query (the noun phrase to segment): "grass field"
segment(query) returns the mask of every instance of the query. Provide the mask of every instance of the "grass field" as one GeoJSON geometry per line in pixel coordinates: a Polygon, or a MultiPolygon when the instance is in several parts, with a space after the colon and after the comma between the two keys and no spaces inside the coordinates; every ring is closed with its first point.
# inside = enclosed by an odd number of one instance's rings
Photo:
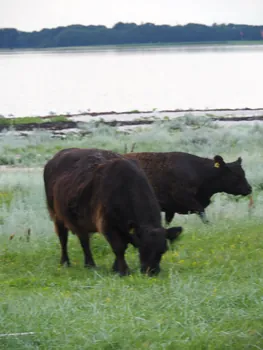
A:
{"type": "Polygon", "coordinates": [[[9,135],[0,138],[1,164],[34,167],[43,165],[58,149],[75,146],[107,148],[122,152],[125,146],[136,142],[136,150],[180,150],[211,157],[218,153],[228,161],[234,160],[241,154],[248,179],[253,186],[255,206],[249,211],[247,198],[239,198],[219,193],[206,212],[212,224],[204,225],[196,215],[175,216],[174,224],[184,226],[184,233],[165,255],[161,263],[162,272],[157,277],[151,278],[140,275],[137,251],[131,246],[127,252],[127,260],[133,272],[130,277],[121,278],[111,272],[113,253],[104,238],[96,233],[92,240],[92,248],[98,269],[90,270],[84,268],[81,248],[75,236],[70,235],[69,252],[72,262],[72,268],[59,267],[59,244],[46,210],[41,171],[0,171],[0,349],[16,350],[33,349],[166,349],[170,350],[193,349],[263,349],[263,272],[262,268],[263,252],[263,175],[262,171],[263,149],[262,127],[258,125],[220,128],[200,120],[194,123],[188,121],[188,125],[176,125],[171,122],[126,135],[109,128],[90,129],[93,133],[82,138],[70,136],[65,140],[52,139],[48,133],[38,133],[25,139],[9,135]],[[34,332],[27,335],[6,335],[24,332],[34,332]],[[29,242],[26,235],[28,228],[32,231],[29,242]]]}
{"type": "Polygon", "coordinates": [[[32,117],[11,118],[0,118],[0,125],[3,125],[7,127],[7,128],[10,127],[17,125],[21,125],[33,123],[37,124],[41,124],[45,122],[63,122],[68,120],[66,117],[62,116],[50,116],[50,118],[32,117]]]}

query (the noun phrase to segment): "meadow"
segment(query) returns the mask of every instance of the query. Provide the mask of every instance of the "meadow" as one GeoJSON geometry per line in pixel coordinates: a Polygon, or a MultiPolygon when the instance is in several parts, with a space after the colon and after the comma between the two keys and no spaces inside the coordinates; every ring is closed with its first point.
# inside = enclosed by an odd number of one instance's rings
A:
{"type": "Polygon", "coordinates": [[[116,128],[91,124],[87,126],[88,135],[69,135],[64,139],[54,138],[51,133],[38,131],[27,137],[21,137],[11,132],[0,135],[0,165],[15,166],[17,170],[0,169],[0,349],[16,350],[33,349],[75,349],[163,349],[168,350],[263,349],[263,271],[261,266],[263,257],[263,170],[263,125],[257,124],[222,126],[210,121],[208,117],[196,118],[190,116],[173,121],[157,122],[150,128],[138,128],[131,133],[121,132],[116,128]],[[161,272],[157,277],[150,278],[140,274],[138,254],[135,248],[129,247],[127,254],[127,261],[132,271],[130,276],[121,278],[110,271],[114,256],[109,246],[101,235],[95,234],[92,240],[92,248],[98,268],[92,270],[84,268],[82,250],[75,236],[71,235],[69,241],[69,252],[72,262],[71,269],[59,266],[60,248],[46,209],[41,168],[50,157],[60,149],[70,147],[98,147],[123,153],[126,148],[130,149],[135,142],[135,151],[184,151],[211,158],[218,153],[229,163],[241,155],[248,180],[253,187],[254,206],[249,208],[249,199],[223,194],[216,194],[206,213],[212,224],[205,226],[196,215],[176,215],[172,224],[181,225],[185,229],[180,239],[171,246],[161,262],[161,272]],[[7,335],[32,331],[32,334],[7,335]],[[26,236],[29,228],[32,235],[26,236]]]}

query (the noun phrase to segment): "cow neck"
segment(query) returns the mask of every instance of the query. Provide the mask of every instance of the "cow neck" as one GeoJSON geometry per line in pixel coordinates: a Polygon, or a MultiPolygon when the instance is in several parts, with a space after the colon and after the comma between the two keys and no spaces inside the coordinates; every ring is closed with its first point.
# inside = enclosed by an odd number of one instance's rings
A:
{"type": "Polygon", "coordinates": [[[137,230],[142,231],[140,230],[145,231],[156,228],[160,228],[161,226],[161,220],[158,220],[158,216],[153,213],[154,212],[150,213],[148,211],[148,215],[145,215],[145,212],[137,212],[139,213],[135,213],[130,218],[137,230]]]}
{"type": "Polygon", "coordinates": [[[128,195],[126,199],[127,207],[123,207],[123,210],[128,210],[129,220],[133,222],[138,227],[148,227],[157,228],[161,226],[161,218],[160,209],[159,205],[150,189],[145,188],[144,190],[138,187],[139,188],[134,188],[135,194],[128,195]]]}
{"type": "Polygon", "coordinates": [[[209,160],[205,166],[208,168],[208,171],[201,175],[203,180],[200,187],[202,188],[202,192],[206,194],[207,197],[211,197],[214,194],[222,191],[218,182],[218,169],[216,168],[214,168],[213,163],[215,163],[211,160],[209,160]]]}

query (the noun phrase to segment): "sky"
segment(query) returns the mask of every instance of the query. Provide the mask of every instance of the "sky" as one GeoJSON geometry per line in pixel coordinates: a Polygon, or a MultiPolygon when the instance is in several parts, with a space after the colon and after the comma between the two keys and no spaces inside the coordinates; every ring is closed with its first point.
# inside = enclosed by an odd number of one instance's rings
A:
{"type": "Polygon", "coordinates": [[[134,22],[138,24],[149,22],[157,24],[168,24],[172,25],[185,24],[190,22],[199,23],[210,25],[214,23],[234,23],[263,25],[263,0],[0,0],[0,28],[7,28],[11,27],[26,31],[40,30],[43,28],[51,28],[74,24],[91,25],[104,25],[111,27],[118,22],[134,22]]]}

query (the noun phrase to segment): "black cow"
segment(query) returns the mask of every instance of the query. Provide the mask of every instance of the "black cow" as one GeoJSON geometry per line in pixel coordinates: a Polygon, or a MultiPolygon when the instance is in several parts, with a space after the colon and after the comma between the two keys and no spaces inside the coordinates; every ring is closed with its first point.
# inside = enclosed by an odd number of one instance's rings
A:
{"type": "Polygon", "coordinates": [[[210,200],[213,194],[221,192],[236,195],[241,195],[245,196],[251,193],[252,189],[245,176],[244,170],[241,165],[242,161],[240,157],[235,161],[230,163],[225,163],[221,156],[216,155],[213,160],[182,152],[166,152],[162,153],[152,152],[144,152],[140,153],[131,153],[125,154],[125,158],[138,160],[154,189],[162,210],[165,212],[165,218],[168,225],[172,220],[175,213],[184,214],[193,213],[197,213],[201,218],[203,222],[208,222],[205,213],[205,208],[210,204],[210,200]]]}
{"type": "Polygon", "coordinates": [[[142,273],[157,274],[160,269],[159,265],[162,256],[167,249],[167,239],[173,241],[182,231],[182,227],[175,227],[167,230],[161,226],[161,211],[153,190],[140,166],[133,160],[128,160],[116,153],[104,150],[71,148],[60,151],[44,166],[44,182],[48,209],[60,241],[61,247],[61,264],[70,264],[67,248],[68,230],[77,235],[80,241],[85,257],[85,266],[96,266],[90,250],[90,233],[99,232],[103,234],[109,242],[116,257],[112,269],[122,275],[128,274],[128,266],[124,257],[126,248],[129,243],[139,248],[139,253],[142,273]]]}

